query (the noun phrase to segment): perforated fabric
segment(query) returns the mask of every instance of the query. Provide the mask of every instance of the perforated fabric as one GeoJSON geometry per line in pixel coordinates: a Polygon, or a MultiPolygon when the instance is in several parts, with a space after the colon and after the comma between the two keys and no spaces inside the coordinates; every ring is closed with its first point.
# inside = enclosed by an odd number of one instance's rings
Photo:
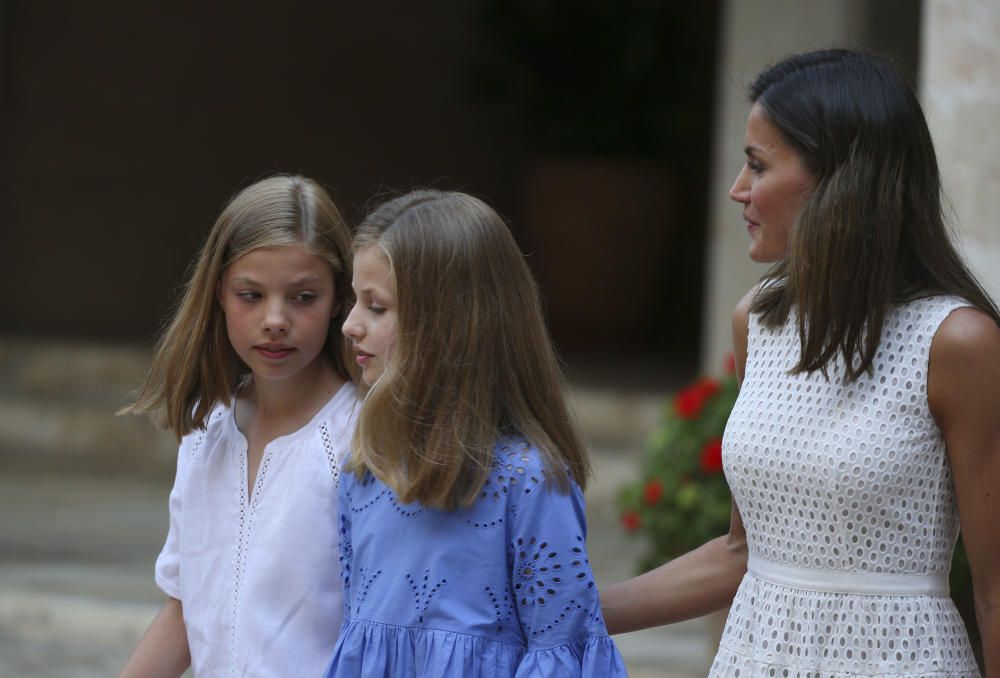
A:
{"type": "Polygon", "coordinates": [[[474,504],[451,511],[426,507],[418,502],[403,505],[390,487],[369,473],[361,480],[352,473],[342,475],[339,493],[341,571],[344,581],[346,617],[326,678],[372,678],[386,676],[460,676],[464,678],[534,678],[542,676],[609,678],[627,675],[623,660],[605,628],[598,593],[585,548],[586,525],[582,490],[571,479],[568,493],[559,492],[547,473],[539,450],[520,437],[510,437],[497,443],[488,480],[474,504]]]}
{"type": "Polygon", "coordinates": [[[928,355],[934,333],[950,311],[969,304],[955,297],[931,297],[896,306],[887,316],[872,372],[847,385],[842,381],[843,363],[838,361],[828,374],[791,374],[800,352],[794,313],[780,330],[767,330],[751,313],[746,374],[723,440],[725,474],[746,527],[751,566],[734,601],[710,676],[790,676],[815,678],[841,676],[979,676],[963,623],[943,587],[960,525],[944,441],[926,403],[928,355]]]}

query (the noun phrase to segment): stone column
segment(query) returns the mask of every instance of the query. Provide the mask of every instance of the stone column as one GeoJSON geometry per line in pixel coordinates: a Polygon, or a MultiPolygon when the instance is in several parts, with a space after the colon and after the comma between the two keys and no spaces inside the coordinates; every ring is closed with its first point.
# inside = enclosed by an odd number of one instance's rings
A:
{"type": "Polygon", "coordinates": [[[798,0],[730,0],[723,5],[716,97],[713,170],[710,182],[709,235],[708,240],[702,340],[702,369],[710,374],[719,372],[725,355],[731,350],[731,314],[736,303],[756,282],[767,268],[750,262],[747,253],[749,241],[739,206],[728,199],[728,191],[744,160],[743,143],[746,119],[750,108],[744,93],[745,87],[763,67],[795,52],[826,47],[859,47],[867,37],[868,5],[864,0],[832,0],[824,2],[802,2],[798,0]]]}
{"type": "Polygon", "coordinates": [[[921,79],[921,95],[941,167],[946,195],[952,206],[955,229],[971,267],[994,300],[1000,300],[1000,227],[997,223],[1000,212],[1000,138],[997,133],[1000,114],[1000,5],[995,0],[923,0],[921,79]]]}

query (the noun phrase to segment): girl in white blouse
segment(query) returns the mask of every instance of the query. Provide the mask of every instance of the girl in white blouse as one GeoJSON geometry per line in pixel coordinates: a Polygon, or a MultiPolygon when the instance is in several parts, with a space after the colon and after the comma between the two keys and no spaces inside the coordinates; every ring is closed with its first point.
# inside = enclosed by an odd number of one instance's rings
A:
{"type": "Polygon", "coordinates": [[[233,198],[220,215],[201,250],[174,316],[159,342],[149,373],[136,402],[123,411],[146,414],[181,438],[175,485],[170,496],[170,529],[156,565],[156,583],[169,597],[123,670],[122,676],[179,676],[190,665],[196,675],[319,676],[329,661],[343,617],[342,587],[338,567],[337,481],[353,430],[357,398],[340,328],[350,308],[349,231],[328,194],[317,183],[300,176],[275,176],[251,185],[233,198]]]}

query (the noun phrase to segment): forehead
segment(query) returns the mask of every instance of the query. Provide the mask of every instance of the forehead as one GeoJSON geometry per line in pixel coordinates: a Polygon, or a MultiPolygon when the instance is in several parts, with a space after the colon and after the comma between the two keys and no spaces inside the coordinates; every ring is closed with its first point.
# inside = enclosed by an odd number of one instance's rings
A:
{"type": "Polygon", "coordinates": [[[226,270],[227,278],[241,277],[294,279],[309,278],[332,279],[332,270],[328,261],[321,256],[310,252],[301,244],[260,247],[245,254],[234,261],[226,270]]]}
{"type": "Polygon", "coordinates": [[[359,250],[354,254],[353,276],[355,288],[359,290],[369,287],[381,290],[390,290],[394,287],[390,264],[385,254],[378,246],[370,246],[359,250]]]}
{"type": "Polygon", "coordinates": [[[748,118],[745,136],[745,143],[747,150],[765,153],[782,155],[790,153],[795,153],[795,149],[785,141],[780,131],[772,122],[759,102],[753,105],[748,118]]]}

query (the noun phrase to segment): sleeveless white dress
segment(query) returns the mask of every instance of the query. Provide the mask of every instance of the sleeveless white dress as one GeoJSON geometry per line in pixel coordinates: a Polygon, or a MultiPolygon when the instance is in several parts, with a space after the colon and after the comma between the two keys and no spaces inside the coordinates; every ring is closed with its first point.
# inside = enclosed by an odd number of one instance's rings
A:
{"type": "Polygon", "coordinates": [[[791,375],[801,350],[793,314],[780,330],[766,330],[751,313],[747,367],[739,397],[726,427],[723,448],[724,471],[746,528],[749,553],[748,571],[736,594],[710,675],[746,678],[765,676],[821,678],[851,676],[979,676],[964,624],[947,593],[950,563],[959,528],[956,500],[943,437],[929,410],[926,387],[929,350],[935,331],[950,312],[969,303],[957,298],[940,296],[904,303],[888,312],[872,372],[849,384],[842,383],[842,361],[829,371],[829,381],[820,373],[791,375]]]}

